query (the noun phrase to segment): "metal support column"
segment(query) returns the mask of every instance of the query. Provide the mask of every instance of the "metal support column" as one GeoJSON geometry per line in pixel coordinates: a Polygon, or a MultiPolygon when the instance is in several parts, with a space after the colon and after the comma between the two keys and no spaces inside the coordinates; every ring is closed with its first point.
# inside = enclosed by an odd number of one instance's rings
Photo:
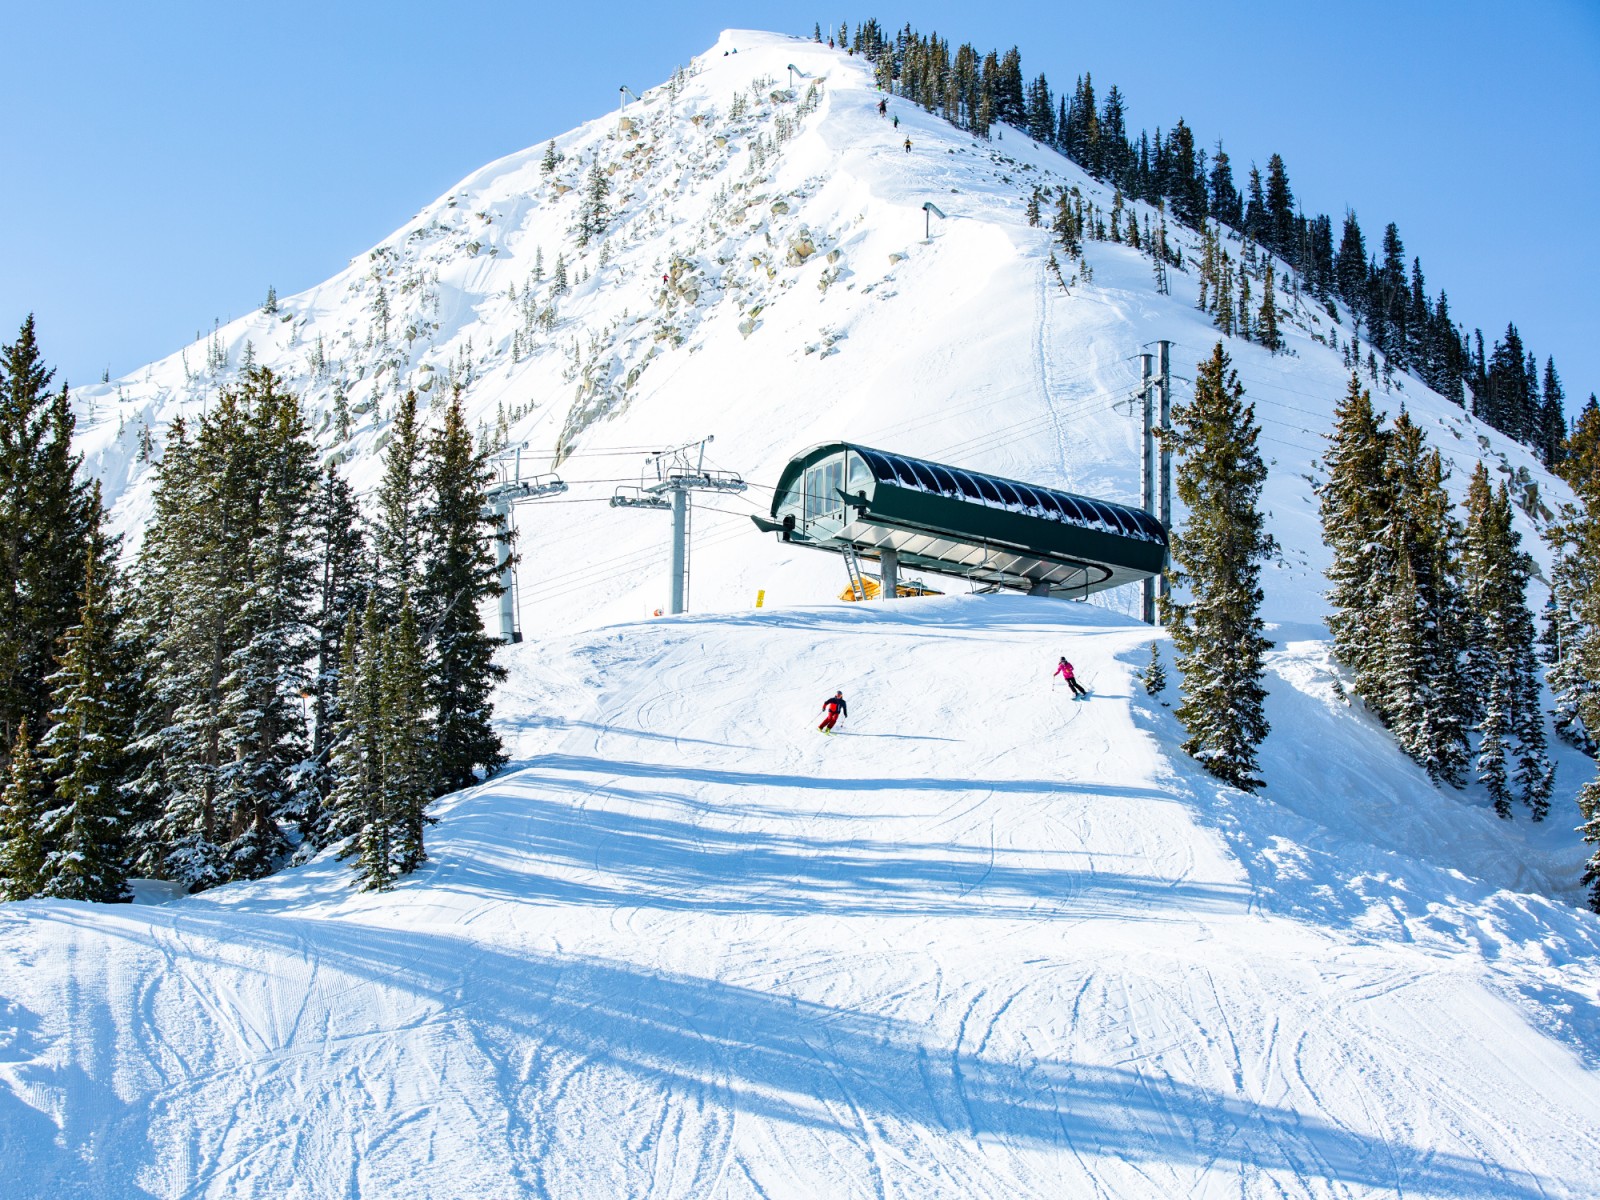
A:
{"type": "MultiPolygon", "coordinates": [[[[1155,447],[1153,397],[1153,355],[1143,352],[1140,356],[1141,364],[1142,438],[1142,503],[1145,511],[1153,516],[1157,515],[1155,480],[1155,447]]],[[[1156,580],[1147,577],[1142,582],[1142,618],[1146,624],[1154,625],[1156,621],[1155,596],[1156,580]]]]}
{"type": "MultiPolygon", "coordinates": [[[[1172,516],[1172,475],[1170,438],[1171,424],[1171,402],[1170,341],[1162,340],[1158,342],[1157,370],[1160,392],[1159,421],[1163,435],[1160,448],[1160,473],[1161,477],[1159,518],[1164,528],[1170,531],[1172,516]]],[[[1160,578],[1159,595],[1164,602],[1170,594],[1169,571],[1164,570],[1160,578]]]]}
{"type": "Polygon", "coordinates": [[[506,643],[521,642],[520,634],[515,627],[516,623],[513,564],[513,554],[510,536],[511,500],[507,497],[494,499],[492,506],[495,515],[497,532],[501,535],[497,543],[497,558],[499,570],[499,582],[502,589],[499,599],[501,640],[506,643]]]}
{"type": "Polygon", "coordinates": [[[880,599],[890,601],[897,598],[898,578],[898,553],[895,549],[885,548],[880,551],[880,599]]]}
{"type": "Polygon", "coordinates": [[[671,491],[673,529],[672,538],[669,613],[675,615],[685,612],[685,579],[688,529],[687,524],[689,497],[688,488],[674,487],[671,491]]]}

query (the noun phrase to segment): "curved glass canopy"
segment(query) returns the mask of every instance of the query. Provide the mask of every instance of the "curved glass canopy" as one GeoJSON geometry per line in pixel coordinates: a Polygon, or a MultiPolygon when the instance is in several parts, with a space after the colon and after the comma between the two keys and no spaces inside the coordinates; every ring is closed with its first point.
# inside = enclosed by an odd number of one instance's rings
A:
{"type": "Polygon", "coordinates": [[[793,543],[840,552],[851,550],[869,557],[893,549],[905,565],[1004,587],[1081,595],[1160,574],[1166,564],[1167,534],[1158,519],[1137,508],[846,442],[812,447],[793,458],[781,474],[768,519],[755,518],[757,525],[793,543]]]}

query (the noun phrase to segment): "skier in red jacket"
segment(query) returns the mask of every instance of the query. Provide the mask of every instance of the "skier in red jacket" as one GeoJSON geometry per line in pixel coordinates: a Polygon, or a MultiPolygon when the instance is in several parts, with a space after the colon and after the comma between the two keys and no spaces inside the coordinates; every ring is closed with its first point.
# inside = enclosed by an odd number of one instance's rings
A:
{"type": "Polygon", "coordinates": [[[1080,698],[1088,696],[1089,692],[1076,681],[1075,670],[1070,662],[1063,655],[1056,670],[1053,674],[1062,676],[1074,693],[1075,698],[1080,698]]]}
{"type": "Polygon", "coordinates": [[[846,703],[841,690],[837,692],[823,702],[822,708],[826,714],[818,727],[820,731],[826,734],[832,734],[836,723],[840,718],[848,715],[846,703]]]}

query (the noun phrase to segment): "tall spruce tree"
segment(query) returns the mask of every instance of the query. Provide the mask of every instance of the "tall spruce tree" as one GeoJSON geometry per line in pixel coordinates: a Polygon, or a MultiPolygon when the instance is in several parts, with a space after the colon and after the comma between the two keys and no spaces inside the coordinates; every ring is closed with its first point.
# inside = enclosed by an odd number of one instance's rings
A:
{"type": "Polygon", "coordinates": [[[1498,815],[1509,818],[1513,798],[1529,806],[1536,821],[1547,815],[1554,771],[1547,754],[1540,681],[1536,669],[1534,622],[1525,598],[1534,565],[1513,526],[1511,499],[1504,483],[1492,489],[1486,468],[1479,462],[1468,487],[1468,513],[1462,557],[1467,604],[1473,621],[1468,658],[1469,681],[1477,695],[1479,747],[1476,763],[1477,777],[1487,788],[1498,815]]]}
{"type": "Polygon", "coordinates": [[[0,798],[0,900],[20,900],[40,895],[45,857],[44,825],[49,799],[48,786],[33,750],[25,717],[20,724],[11,752],[7,781],[0,798]]]}
{"type": "Polygon", "coordinates": [[[1199,364],[1192,402],[1175,407],[1170,445],[1180,456],[1175,488],[1190,514],[1182,530],[1173,535],[1174,584],[1189,588],[1189,603],[1169,603],[1167,615],[1183,675],[1182,701],[1176,713],[1189,735],[1183,748],[1218,778],[1248,791],[1259,788],[1257,748],[1270,730],[1264,712],[1263,657],[1272,644],[1265,638],[1261,613],[1260,566],[1274,546],[1258,506],[1267,471],[1257,446],[1259,433],[1254,414],[1220,341],[1209,358],[1199,364]]]}
{"type": "Polygon", "coordinates": [[[1459,562],[1461,527],[1444,486],[1446,474],[1440,453],[1427,447],[1421,429],[1402,411],[1389,437],[1383,496],[1387,516],[1380,536],[1393,569],[1376,610],[1371,678],[1365,697],[1405,751],[1436,781],[1461,786],[1468,757],[1468,729],[1475,715],[1463,664],[1469,633],[1459,562]]]}
{"type": "Polygon", "coordinates": [[[433,733],[428,715],[429,700],[424,658],[412,605],[407,600],[402,606],[398,622],[383,640],[382,655],[380,745],[383,758],[383,812],[391,830],[386,839],[390,853],[389,868],[392,874],[401,875],[412,873],[426,858],[424,843],[425,810],[432,797],[433,776],[429,761],[433,733]]]}
{"type": "Polygon", "coordinates": [[[441,427],[429,437],[424,471],[430,503],[422,530],[422,577],[416,603],[425,628],[430,704],[434,714],[436,746],[432,759],[435,795],[472,785],[480,772],[491,775],[506,759],[491,721],[493,688],[506,674],[492,659],[498,642],[485,633],[479,605],[501,595],[496,549],[499,525],[487,506],[487,490],[494,476],[484,453],[475,450],[458,391],[447,407],[441,427]]]}
{"type": "Polygon", "coordinates": [[[155,813],[139,832],[139,869],[201,888],[231,879],[260,876],[288,849],[283,823],[304,819],[306,781],[298,770],[306,756],[303,699],[316,636],[313,604],[317,565],[310,510],[317,479],[313,450],[298,402],[268,371],[258,369],[223,393],[192,434],[175,422],[157,476],[155,511],[138,563],[138,626],[147,654],[147,686],[139,717],[140,797],[155,813]]]}
{"type": "Polygon", "coordinates": [[[387,629],[375,598],[369,597],[360,623],[352,613],[344,637],[343,667],[346,689],[342,699],[339,736],[334,747],[336,783],[329,802],[329,840],[341,843],[340,857],[353,857],[362,888],[382,891],[426,860],[423,833],[433,777],[426,761],[431,748],[423,654],[409,597],[403,597],[397,621],[387,629]]]}
{"type": "Polygon", "coordinates": [[[90,533],[100,513],[90,482],[80,477],[81,456],[71,450],[76,423],[66,389],[49,392],[53,371],[46,367],[36,339],[33,317],[26,318],[15,341],[0,348],[0,755],[8,754],[24,717],[36,732],[46,728],[50,689],[46,679],[53,673],[59,640],[75,619],[90,533]]]}
{"type": "Polygon", "coordinates": [[[1369,393],[1353,372],[1346,393],[1335,410],[1335,426],[1324,461],[1328,475],[1318,490],[1324,541],[1333,553],[1327,576],[1331,586],[1326,596],[1332,607],[1328,620],[1336,658],[1354,671],[1357,694],[1369,697],[1376,686],[1376,648],[1372,634],[1376,613],[1394,564],[1382,535],[1386,520],[1385,471],[1388,450],[1382,415],[1374,412],[1369,393]]]}
{"type": "Polygon", "coordinates": [[[344,630],[351,615],[360,611],[371,586],[360,516],[351,487],[334,466],[326,466],[311,515],[320,559],[316,610],[317,648],[312,687],[311,792],[301,828],[304,844],[314,851],[327,844],[324,807],[333,785],[332,748],[339,718],[339,701],[344,630]]]}
{"type": "Polygon", "coordinates": [[[122,790],[132,723],[118,681],[121,666],[110,573],[92,554],[86,561],[78,623],[64,635],[60,669],[51,677],[53,700],[50,729],[40,746],[40,770],[50,790],[50,805],[42,820],[43,863],[39,873],[39,895],[102,902],[126,901],[127,809],[122,790]]]}
{"type": "Polygon", "coordinates": [[[417,418],[417,397],[409,390],[398,404],[390,441],[384,453],[384,470],[378,491],[374,538],[378,562],[375,584],[381,607],[397,613],[401,596],[418,588],[421,570],[419,545],[426,502],[426,485],[423,476],[423,448],[417,418]]]}

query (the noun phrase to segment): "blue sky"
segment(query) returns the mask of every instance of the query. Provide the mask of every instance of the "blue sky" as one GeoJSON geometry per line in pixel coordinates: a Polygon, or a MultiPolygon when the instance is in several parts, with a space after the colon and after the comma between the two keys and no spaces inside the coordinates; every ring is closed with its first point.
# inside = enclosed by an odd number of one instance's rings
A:
{"type": "Polygon", "coordinates": [[[874,16],[987,48],[1019,45],[1027,75],[1045,71],[1058,91],[1087,69],[1101,94],[1115,81],[1129,98],[1133,126],[1168,127],[1182,115],[1208,146],[1222,136],[1239,173],[1279,151],[1306,211],[1357,211],[1371,243],[1392,219],[1435,289],[1448,288],[1456,317],[1494,337],[1513,319],[1540,360],[1553,353],[1572,402],[1600,388],[1600,306],[1592,273],[1600,252],[1600,146],[1591,124],[1600,110],[1600,2],[1539,0],[1515,6],[1478,0],[1332,0],[1319,4],[919,4],[824,12],[812,3],[538,5],[487,2],[263,5],[58,3],[10,8],[0,94],[7,130],[0,201],[0,335],[9,338],[27,311],[36,312],[45,353],[67,379],[82,382],[131,370],[184,344],[201,329],[258,305],[270,282],[284,296],[328,277],[478,165],[566,130],[616,104],[618,84],[654,85],[730,26],[796,32],[874,16]]]}

